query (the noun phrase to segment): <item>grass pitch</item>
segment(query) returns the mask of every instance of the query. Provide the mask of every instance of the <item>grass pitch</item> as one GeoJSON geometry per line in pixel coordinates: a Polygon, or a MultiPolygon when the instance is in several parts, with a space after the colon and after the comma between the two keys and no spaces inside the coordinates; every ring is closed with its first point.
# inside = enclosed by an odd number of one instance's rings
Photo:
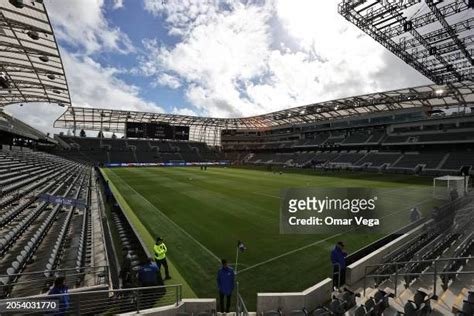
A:
{"type": "MultiPolygon", "coordinates": [[[[216,272],[220,265],[219,258],[227,258],[232,265],[235,260],[237,239],[244,241],[248,250],[239,256],[238,276],[241,292],[249,308],[255,310],[256,292],[280,292],[301,291],[330,275],[329,253],[336,240],[345,240],[349,254],[382,236],[377,234],[311,235],[279,235],[279,195],[281,189],[292,187],[361,187],[394,188],[392,198],[398,209],[407,211],[411,206],[420,202],[418,197],[410,193],[410,186],[431,187],[431,178],[395,175],[384,175],[361,173],[343,173],[321,174],[305,171],[277,174],[261,170],[226,168],[209,168],[206,172],[190,166],[170,168],[128,168],[102,169],[120,194],[119,202],[127,205],[133,214],[135,225],[152,249],[154,236],[163,236],[169,249],[168,258],[173,263],[174,282],[185,282],[185,292],[188,296],[217,297],[216,272]]],[[[392,215],[394,221],[406,222],[407,214],[392,215]]],[[[431,206],[421,204],[421,211],[426,212],[431,206]]]]}

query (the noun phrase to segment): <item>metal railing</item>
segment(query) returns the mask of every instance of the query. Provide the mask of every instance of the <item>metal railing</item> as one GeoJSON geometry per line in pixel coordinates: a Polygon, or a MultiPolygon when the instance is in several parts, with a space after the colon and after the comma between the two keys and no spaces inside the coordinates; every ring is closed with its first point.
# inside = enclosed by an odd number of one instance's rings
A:
{"type": "Polygon", "coordinates": [[[0,294],[6,295],[8,293],[10,297],[32,295],[43,292],[46,292],[53,283],[55,279],[59,276],[65,277],[67,283],[71,288],[74,286],[84,286],[85,282],[87,286],[102,285],[108,284],[109,273],[108,270],[108,266],[97,266],[93,267],[84,267],[78,268],[60,269],[49,271],[42,271],[28,272],[17,274],[0,275],[0,294]]]}
{"type": "MultiPolygon", "coordinates": [[[[155,286],[123,289],[71,292],[66,294],[44,295],[16,298],[0,300],[0,310],[6,306],[14,303],[21,306],[18,302],[55,302],[55,306],[53,312],[63,315],[113,315],[122,313],[133,312],[139,313],[146,309],[167,306],[178,306],[182,299],[182,287],[180,283],[179,285],[155,286]]],[[[37,310],[18,310],[23,315],[43,315],[46,310],[35,309],[37,310]]]]}
{"type": "Polygon", "coordinates": [[[236,316],[248,316],[249,314],[249,312],[242,297],[241,296],[239,290],[239,284],[237,281],[237,287],[236,285],[237,290],[236,301],[236,316]]]}
{"type": "Polygon", "coordinates": [[[469,275],[474,274],[474,271],[439,271],[437,264],[440,262],[465,261],[474,260],[474,256],[469,256],[467,257],[441,258],[430,260],[417,260],[402,262],[390,262],[381,264],[377,264],[369,265],[365,267],[363,284],[364,290],[364,297],[366,294],[367,282],[367,278],[374,277],[387,277],[387,279],[391,279],[391,277],[394,277],[394,292],[395,298],[397,295],[398,283],[399,277],[409,276],[413,276],[417,277],[424,276],[433,276],[433,295],[436,296],[437,287],[438,281],[438,275],[440,277],[454,274],[459,275],[469,275]],[[416,263],[433,263],[433,272],[424,271],[426,272],[412,272],[408,273],[400,272],[399,268],[403,267],[408,264],[413,264],[416,263]],[[370,268],[380,267],[381,266],[395,266],[395,273],[385,274],[372,274],[366,272],[370,268]]]}

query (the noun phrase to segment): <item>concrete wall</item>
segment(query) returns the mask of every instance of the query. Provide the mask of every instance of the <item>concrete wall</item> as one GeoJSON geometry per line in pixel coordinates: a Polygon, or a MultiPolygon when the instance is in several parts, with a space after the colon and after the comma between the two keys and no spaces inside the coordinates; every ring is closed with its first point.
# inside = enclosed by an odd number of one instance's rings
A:
{"type": "MultiPolygon", "coordinates": [[[[140,311],[140,315],[159,316],[175,316],[179,312],[195,313],[206,312],[212,312],[216,310],[216,299],[183,299],[179,305],[173,305],[161,307],[140,311]]],[[[128,315],[136,315],[136,312],[132,312],[128,313],[118,314],[123,316],[128,315]]]]}
{"type": "Polygon", "coordinates": [[[307,289],[302,292],[276,293],[258,293],[257,298],[257,314],[267,311],[280,309],[285,313],[295,310],[299,310],[305,308],[310,311],[321,305],[326,303],[331,299],[332,285],[332,280],[329,278],[326,279],[307,289]]]}
{"type": "MultiPolygon", "coordinates": [[[[355,284],[360,281],[363,280],[367,266],[371,265],[384,263],[384,257],[403,245],[408,243],[415,238],[419,236],[423,233],[425,225],[430,223],[433,221],[431,220],[424,225],[421,225],[402,235],[396,239],[391,242],[368,255],[355,262],[347,267],[346,272],[346,284],[350,286],[355,284]]],[[[371,267],[367,269],[367,273],[368,272],[374,271],[376,267],[371,267]]]]}

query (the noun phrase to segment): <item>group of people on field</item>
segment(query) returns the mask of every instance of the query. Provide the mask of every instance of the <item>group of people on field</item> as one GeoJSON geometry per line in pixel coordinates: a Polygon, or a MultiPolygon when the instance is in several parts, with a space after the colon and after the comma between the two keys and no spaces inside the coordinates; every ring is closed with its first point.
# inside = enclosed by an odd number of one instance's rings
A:
{"type": "MultiPolygon", "coordinates": [[[[141,266],[137,275],[139,285],[145,287],[163,285],[161,273],[161,266],[164,270],[164,279],[167,280],[171,279],[166,255],[168,250],[162,238],[158,237],[153,247],[154,257],[148,259],[146,263],[141,266]]],[[[218,269],[216,279],[219,298],[220,311],[223,313],[228,313],[231,306],[231,299],[233,291],[235,287],[235,272],[229,265],[227,259],[222,259],[220,268],[218,269]]],[[[338,288],[345,283],[346,260],[347,254],[344,250],[344,242],[337,242],[330,255],[331,262],[334,268],[333,273],[333,284],[334,288],[338,288]]],[[[121,272],[122,283],[124,288],[128,282],[131,272],[131,268],[130,264],[131,260],[130,254],[127,254],[121,272]]]]}
{"type": "MultiPolygon", "coordinates": [[[[144,287],[149,287],[163,285],[163,280],[161,276],[161,267],[163,267],[165,275],[164,279],[167,280],[171,279],[166,256],[168,250],[162,238],[158,237],[153,248],[154,254],[154,258],[148,258],[146,263],[141,266],[137,274],[139,286],[144,287]]],[[[221,259],[221,266],[217,272],[217,287],[219,295],[220,311],[223,313],[228,313],[231,305],[231,299],[235,284],[235,272],[228,264],[227,259],[221,259]]],[[[344,250],[344,242],[338,241],[332,250],[330,256],[333,267],[333,283],[334,289],[337,289],[345,283],[346,260],[347,254],[344,250]]],[[[60,307],[55,315],[63,315],[68,310],[70,303],[67,286],[64,277],[58,277],[49,292],[50,295],[58,295],[60,298],[60,307]]],[[[123,262],[120,274],[122,281],[122,287],[131,287],[131,262],[132,258],[130,250],[126,256],[123,262]]]]}
{"type": "MultiPolygon", "coordinates": [[[[165,275],[164,279],[167,280],[171,279],[166,255],[168,250],[162,237],[158,237],[153,248],[154,258],[148,258],[146,263],[141,266],[137,274],[137,279],[140,287],[146,287],[163,285],[163,281],[161,273],[161,267],[163,267],[165,275]]],[[[221,259],[221,266],[217,273],[217,285],[219,293],[220,308],[222,312],[229,312],[231,304],[231,298],[235,283],[235,274],[233,269],[228,264],[227,259],[221,259]]],[[[120,274],[122,281],[122,287],[131,287],[131,272],[132,274],[131,265],[132,257],[130,252],[128,252],[123,262],[120,274]]]]}

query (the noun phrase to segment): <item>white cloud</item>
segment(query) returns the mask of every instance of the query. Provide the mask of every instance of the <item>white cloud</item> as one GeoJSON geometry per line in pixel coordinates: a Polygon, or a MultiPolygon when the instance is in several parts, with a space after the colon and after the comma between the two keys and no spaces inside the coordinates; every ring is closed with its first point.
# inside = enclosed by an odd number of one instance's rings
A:
{"type": "Polygon", "coordinates": [[[144,0],[145,9],[147,10],[156,16],[164,16],[169,28],[169,33],[175,35],[183,35],[191,31],[195,25],[208,23],[210,19],[215,18],[218,13],[219,5],[224,6],[231,2],[227,0],[183,0],[179,1],[157,0],[144,0]]]}
{"type": "Polygon", "coordinates": [[[157,85],[166,86],[170,88],[175,89],[179,88],[181,85],[179,79],[174,76],[170,75],[166,73],[163,73],[159,75],[155,82],[156,84],[157,85]]]}
{"type": "Polygon", "coordinates": [[[127,83],[117,78],[118,69],[111,67],[104,67],[89,57],[85,56],[78,56],[67,53],[63,55],[63,60],[68,71],[68,79],[73,105],[78,106],[127,110],[133,110],[163,112],[163,109],[154,103],[143,100],[139,95],[140,91],[138,87],[127,83]]]}
{"type": "Polygon", "coordinates": [[[174,107],[172,111],[173,114],[185,115],[190,116],[198,116],[198,115],[193,109],[187,108],[180,108],[174,107]]]}
{"type": "Polygon", "coordinates": [[[165,18],[170,33],[179,36],[180,41],[171,47],[155,40],[144,41],[146,54],[141,61],[141,67],[144,74],[160,79],[164,73],[178,78],[184,87],[186,97],[199,111],[212,116],[247,116],[330,99],[404,87],[414,84],[424,84],[430,82],[390,54],[384,48],[337,14],[337,0],[320,1],[308,0],[293,1],[289,0],[246,1],[190,0],[168,0],[163,4],[161,0],[145,0],[145,8],[153,14],[165,18]]]}
{"type": "MultiPolygon", "coordinates": [[[[47,0],[45,3],[53,24],[54,30],[57,38],[77,48],[82,50],[87,54],[93,53],[99,51],[113,51],[125,53],[135,50],[128,36],[121,31],[120,29],[109,24],[104,14],[104,0],[57,1],[55,0],[47,0]]],[[[119,8],[123,1],[116,0],[113,7],[119,8]]]]}
{"type": "Polygon", "coordinates": [[[114,0],[113,8],[116,9],[118,9],[123,8],[124,4],[123,6],[123,0],[114,0]]]}

